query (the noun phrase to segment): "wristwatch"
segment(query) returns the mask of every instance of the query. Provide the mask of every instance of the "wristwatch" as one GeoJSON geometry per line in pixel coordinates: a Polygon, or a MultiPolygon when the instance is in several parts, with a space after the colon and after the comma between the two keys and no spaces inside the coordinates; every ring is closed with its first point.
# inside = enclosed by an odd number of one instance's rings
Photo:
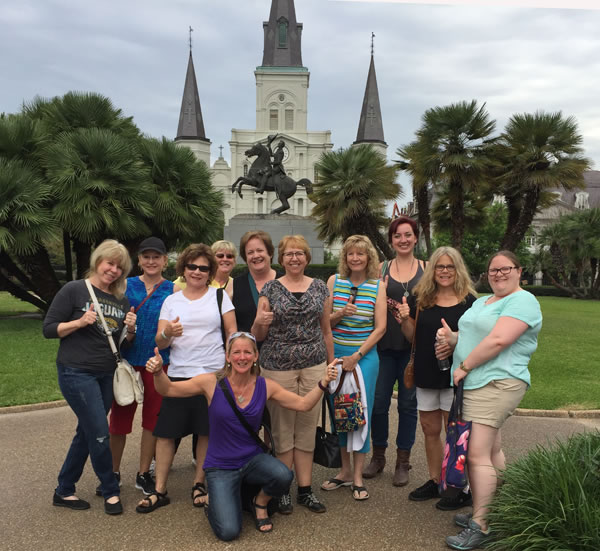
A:
{"type": "Polygon", "coordinates": [[[463,370],[464,372],[468,373],[472,370],[468,368],[467,368],[462,360],[459,365],[459,369],[463,370]]]}

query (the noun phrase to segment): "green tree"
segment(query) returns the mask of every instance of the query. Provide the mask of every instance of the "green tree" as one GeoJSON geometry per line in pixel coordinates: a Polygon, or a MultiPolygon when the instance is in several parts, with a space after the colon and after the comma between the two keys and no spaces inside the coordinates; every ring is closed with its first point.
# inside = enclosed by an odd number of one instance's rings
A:
{"type": "Polygon", "coordinates": [[[497,180],[505,197],[508,210],[508,225],[502,241],[502,248],[514,250],[524,237],[538,209],[542,206],[544,199],[548,205],[548,190],[563,188],[568,190],[584,186],[583,174],[590,166],[589,160],[582,156],[582,137],[579,133],[576,121],[573,117],[564,118],[561,112],[549,113],[539,111],[534,114],[516,114],[511,117],[495,149],[494,153],[500,164],[500,175],[497,180]]]}
{"type": "Polygon", "coordinates": [[[386,164],[385,158],[369,145],[360,146],[323,153],[317,165],[320,180],[315,184],[312,199],[316,204],[313,208],[313,215],[317,218],[318,237],[330,245],[338,239],[343,240],[354,234],[367,235],[378,250],[381,257],[392,258],[393,253],[380,229],[390,222],[385,212],[386,202],[394,200],[401,195],[401,186],[396,182],[397,168],[386,164]]]}

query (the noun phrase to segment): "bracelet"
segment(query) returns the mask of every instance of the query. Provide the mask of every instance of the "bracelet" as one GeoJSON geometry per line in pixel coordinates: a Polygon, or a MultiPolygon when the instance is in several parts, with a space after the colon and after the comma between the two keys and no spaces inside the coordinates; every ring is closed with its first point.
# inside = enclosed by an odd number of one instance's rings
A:
{"type": "Polygon", "coordinates": [[[128,334],[132,334],[135,335],[136,333],[135,329],[134,331],[130,331],[128,328],[127,332],[128,334]]]}
{"type": "Polygon", "coordinates": [[[169,337],[166,336],[164,329],[163,329],[160,334],[161,338],[166,339],[164,340],[169,340],[169,337]]]}
{"type": "Polygon", "coordinates": [[[361,352],[360,348],[358,351],[357,349],[357,352],[360,358],[362,359],[364,356],[365,355],[361,352]]]}
{"type": "Polygon", "coordinates": [[[463,361],[461,361],[459,365],[459,369],[463,370],[464,372],[468,373],[472,370],[465,366],[463,361]]]}
{"type": "Polygon", "coordinates": [[[327,387],[323,386],[321,382],[321,380],[318,381],[318,386],[324,393],[328,393],[328,391],[327,387]]]}

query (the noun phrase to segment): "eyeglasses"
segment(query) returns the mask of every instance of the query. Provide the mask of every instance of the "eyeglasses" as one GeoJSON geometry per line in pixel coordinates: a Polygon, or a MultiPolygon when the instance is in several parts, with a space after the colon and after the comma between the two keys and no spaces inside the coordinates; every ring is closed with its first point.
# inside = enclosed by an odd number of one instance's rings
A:
{"type": "Polygon", "coordinates": [[[230,253],[216,253],[215,256],[219,259],[225,258],[230,259],[234,259],[234,255],[230,253]]]}
{"type": "Polygon", "coordinates": [[[489,276],[494,276],[498,274],[499,272],[503,275],[507,275],[514,269],[519,269],[515,266],[503,266],[505,267],[495,268],[489,269],[487,273],[488,273],[489,276]]]}
{"type": "Polygon", "coordinates": [[[192,263],[187,263],[189,264],[185,264],[185,268],[193,272],[197,270],[204,273],[208,273],[210,270],[210,266],[201,265],[197,265],[192,263]]]}
{"type": "Polygon", "coordinates": [[[358,291],[358,287],[354,286],[352,286],[350,290],[350,297],[349,302],[353,304],[355,301],[358,291]]]}
{"type": "Polygon", "coordinates": [[[456,269],[454,265],[445,265],[437,264],[439,265],[435,265],[435,271],[440,273],[446,270],[450,273],[454,273],[456,269]]]}
{"type": "Polygon", "coordinates": [[[254,342],[256,343],[256,339],[254,335],[248,332],[240,331],[239,332],[235,332],[230,335],[228,339],[228,344],[232,341],[240,337],[244,337],[248,338],[254,342]]]}
{"type": "Polygon", "coordinates": [[[282,256],[287,259],[290,259],[294,257],[299,258],[305,257],[305,253],[302,251],[291,251],[289,252],[284,252],[282,256]]]}

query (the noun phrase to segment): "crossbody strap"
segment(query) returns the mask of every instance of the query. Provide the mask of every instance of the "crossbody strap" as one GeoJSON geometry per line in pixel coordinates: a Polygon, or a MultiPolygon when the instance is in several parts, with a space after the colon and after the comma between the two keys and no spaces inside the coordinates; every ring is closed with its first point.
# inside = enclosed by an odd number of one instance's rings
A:
{"type": "Polygon", "coordinates": [[[157,285],[156,284],[150,293],[146,295],[146,296],[139,305],[135,308],[134,313],[138,314],[137,313],[139,310],[143,305],[154,293],[162,284],[162,283],[167,280],[162,279],[157,285]]]}
{"type": "Polygon", "coordinates": [[[416,352],[416,333],[417,325],[420,309],[420,308],[417,303],[416,309],[417,308],[416,316],[415,319],[415,323],[412,342],[411,345],[411,359],[415,357],[414,356],[416,352]]]}
{"type": "MultiPolygon", "coordinates": [[[[340,377],[340,381],[334,393],[334,394],[338,394],[344,382],[347,372],[348,371],[343,371],[340,377]]],[[[353,373],[356,384],[357,390],[360,391],[360,385],[357,373],[355,368],[352,372],[353,373]]]]}
{"type": "Polygon", "coordinates": [[[106,321],[104,317],[91,283],[87,278],[85,282],[91,297],[97,314],[100,319],[106,336],[107,336],[110,347],[115,358],[118,363],[121,359],[120,354],[116,346],[113,338],[111,333],[108,328],[106,321]]]}
{"type": "Polygon", "coordinates": [[[225,379],[221,379],[218,383],[226,399],[242,425],[247,431],[248,433],[255,441],[265,453],[269,453],[271,451],[260,437],[256,433],[252,428],[242,413],[241,413],[236,405],[227,385],[225,379]]]}
{"type": "Polygon", "coordinates": [[[216,290],[218,308],[220,317],[220,322],[223,345],[224,349],[226,346],[226,335],[225,331],[222,310],[222,306],[224,289],[225,288],[221,287],[216,290]]]}

